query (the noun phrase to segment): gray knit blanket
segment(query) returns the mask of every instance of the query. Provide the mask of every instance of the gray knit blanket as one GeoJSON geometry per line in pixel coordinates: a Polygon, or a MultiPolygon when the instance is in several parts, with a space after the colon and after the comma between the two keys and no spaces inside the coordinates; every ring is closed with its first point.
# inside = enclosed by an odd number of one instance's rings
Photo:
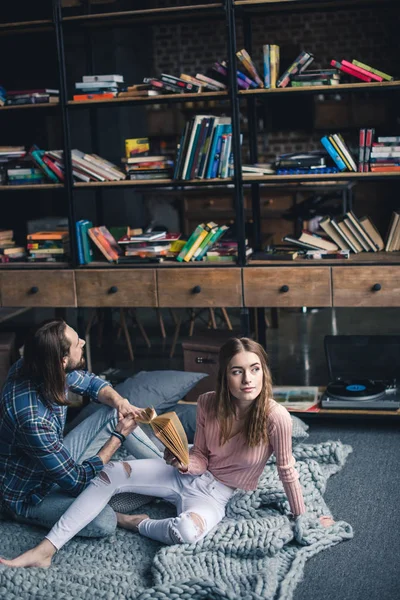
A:
{"type": "MultiPolygon", "coordinates": [[[[198,544],[167,546],[119,529],[114,537],[100,540],[76,538],[57,554],[50,569],[10,569],[0,566],[0,597],[9,600],[65,600],[69,599],[118,600],[157,600],[172,599],[187,600],[291,600],[296,586],[303,574],[306,560],[317,553],[353,536],[350,525],[338,519],[339,515],[334,515],[336,523],[327,529],[319,524],[318,516],[331,514],[323,498],[328,478],[343,467],[351,447],[338,442],[327,442],[318,444],[298,444],[293,450],[308,512],[293,523],[288,516],[289,506],[273,460],[268,463],[255,492],[236,491],[227,508],[227,517],[198,544]]],[[[37,544],[44,534],[42,529],[4,521],[0,525],[0,555],[11,557],[37,544]]],[[[154,518],[164,518],[174,514],[174,508],[163,502],[154,502],[144,508],[154,518]]]]}

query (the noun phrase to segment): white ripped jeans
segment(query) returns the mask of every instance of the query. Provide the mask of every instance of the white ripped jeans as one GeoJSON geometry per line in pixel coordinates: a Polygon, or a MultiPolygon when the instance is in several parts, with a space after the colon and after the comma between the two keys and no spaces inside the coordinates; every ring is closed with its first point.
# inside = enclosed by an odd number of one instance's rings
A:
{"type": "Polygon", "coordinates": [[[225,514],[225,506],[235,490],[220,482],[208,471],[199,476],[183,475],[173,467],[168,465],[160,458],[129,461],[111,462],[106,465],[103,470],[88,486],[71,505],[46,536],[58,550],[95,518],[107,504],[113,495],[124,492],[131,492],[158,497],[168,501],[176,506],[178,516],[160,520],[146,519],[139,524],[139,531],[142,535],[169,545],[180,543],[193,543],[199,540],[221,521],[225,514]]]}

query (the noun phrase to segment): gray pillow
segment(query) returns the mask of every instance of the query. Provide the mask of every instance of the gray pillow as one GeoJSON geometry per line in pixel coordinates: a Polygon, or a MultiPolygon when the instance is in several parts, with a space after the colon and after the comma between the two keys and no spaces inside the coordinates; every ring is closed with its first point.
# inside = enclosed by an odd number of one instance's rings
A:
{"type": "Polygon", "coordinates": [[[208,375],[205,373],[199,373],[182,371],[166,370],[160,371],[141,371],[136,375],[115,386],[116,391],[124,397],[129,399],[132,404],[143,409],[149,406],[153,406],[159,415],[175,409],[175,405],[179,400],[184,398],[189,391],[197,384],[197,382],[208,375]]]}
{"type": "Polygon", "coordinates": [[[291,414],[292,424],[293,427],[292,432],[292,436],[293,444],[301,442],[309,436],[308,429],[309,429],[309,425],[305,423],[299,418],[291,414]]]}

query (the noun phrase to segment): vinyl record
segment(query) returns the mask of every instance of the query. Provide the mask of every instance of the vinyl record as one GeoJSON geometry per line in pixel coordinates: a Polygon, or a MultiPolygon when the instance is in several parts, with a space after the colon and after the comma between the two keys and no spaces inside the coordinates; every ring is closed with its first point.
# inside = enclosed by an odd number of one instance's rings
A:
{"type": "Polygon", "coordinates": [[[336,381],[328,384],[327,391],[327,395],[344,400],[368,400],[382,396],[385,392],[385,386],[382,382],[378,382],[369,380],[344,380],[342,381],[336,381]]]}

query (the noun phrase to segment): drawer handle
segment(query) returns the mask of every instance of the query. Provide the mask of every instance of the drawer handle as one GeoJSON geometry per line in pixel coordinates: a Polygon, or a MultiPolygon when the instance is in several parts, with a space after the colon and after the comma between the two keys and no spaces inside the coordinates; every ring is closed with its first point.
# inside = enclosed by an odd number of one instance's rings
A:
{"type": "Polygon", "coordinates": [[[109,294],[114,294],[118,292],[118,287],[116,286],[111,286],[108,291],[109,294]]]}
{"type": "Polygon", "coordinates": [[[195,363],[198,364],[216,364],[217,361],[215,359],[209,358],[204,358],[199,356],[195,358],[195,363]]]}
{"type": "Polygon", "coordinates": [[[379,283],[375,283],[372,287],[372,291],[375,291],[376,292],[381,290],[382,288],[381,284],[379,283]]]}
{"type": "Polygon", "coordinates": [[[195,294],[199,294],[201,291],[201,286],[197,285],[192,288],[192,293],[195,294]]]}
{"type": "Polygon", "coordinates": [[[289,286],[287,285],[283,285],[282,287],[281,285],[280,291],[281,293],[285,293],[289,292],[289,286]]]}
{"type": "Polygon", "coordinates": [[[36,286],[32,286],[29,291],[30,294],[35,294],[39,292],[39,288],[36,286]]]}

